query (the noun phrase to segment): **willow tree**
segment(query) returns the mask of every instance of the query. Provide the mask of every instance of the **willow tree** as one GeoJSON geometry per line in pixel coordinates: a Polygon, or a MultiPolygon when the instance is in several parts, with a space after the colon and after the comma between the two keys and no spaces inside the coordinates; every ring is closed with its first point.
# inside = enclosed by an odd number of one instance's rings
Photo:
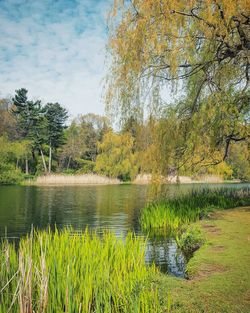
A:
{"type": "Polygon", "coordinates": [[[178,123],[176,129],[180,134],[178,152],[181,156],[181,160],[189,159],[193,155],[199,155],[195,162],[212,163],[216,164],[227,157],[231,143],[249,139],[250,101],[249,83],[250,71],[250,6],[248,0],[146,0],[132,0],[128,3],[123,1],[115,0],[110,17],[110,32],[109,49],[112,59],[110,71],[107,82],[107,90],[106,97],[108,108],[117,109],[121,116],[126,116],[139,109],[147,103],[151,109],[155,104],[155,95],[160,98],[165,87],[180,97],[172,103],[171,115],[174,109],[178,123]]]}

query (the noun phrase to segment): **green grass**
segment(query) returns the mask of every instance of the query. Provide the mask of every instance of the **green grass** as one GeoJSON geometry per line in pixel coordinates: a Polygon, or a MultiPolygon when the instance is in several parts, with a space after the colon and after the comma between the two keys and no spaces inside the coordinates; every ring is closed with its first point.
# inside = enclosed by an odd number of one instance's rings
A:
{"type": "Polygon", "coordinates": [[[250,190],[247,188],[238,189],[225,188],[221,189],[195,191],[190,193],[176,198],[159,200],[150,204],[141,211],[140,223],[143,229],[147,231],[167,231],[172,230],[174,231],[178,229],[183,225],[196,221],[207,215],[214,210],[231,208],[239,206],[250,205],[250,190]]]}
{"type": "Polygon", "coordinates": [[[249,267],[250,255],[249,243],[250,237],[250,208],[246,209],[241,208],[213,213],[210,219],[199,221],[194,224],[202,228],[205,234],[206,242],[200,249],[196,251],[188,264],[187,269],[190,279],[188,280],[183,280],[165,275],[158,275],[158,284],[160,287],[160,296],[167,302],[167,298],[171,293],[171,313],[239,313],[250,313],[250,265],[249,267]]]}
{"type": "Polygon", "coordinates": [[[134,313],[149,312],[160,312],[160,307],[157,288],[153,282],[157,272],[154,266],[145,266],[145,241],[130,234],[127,235],[125,240],[117,239],[114,234],[107,232],[101,238],[94,233],[85,232],[80,234],[74,234],[69,229],[61,232],[55,231],[55,233],[42,231],[35,232],[26,238],[21,240],[17,250],[12,243],[5,242],[1,245],[0,254],[0,313],[15,312],[21,312],[25,313],[36,312],[56,313],[67,312],[123,313],[128,312],[134,313]]]}

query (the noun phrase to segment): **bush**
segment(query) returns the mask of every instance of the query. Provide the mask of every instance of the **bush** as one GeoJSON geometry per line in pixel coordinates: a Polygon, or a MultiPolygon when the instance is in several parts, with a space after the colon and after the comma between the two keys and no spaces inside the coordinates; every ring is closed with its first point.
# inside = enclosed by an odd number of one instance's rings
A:
{"type": "Polygon", "coordinates": [[[87,174],[92,173],[94,172],[95,162],[88,160],[77,158],[76,160],[77,164],[81,167],[76,171],[77,173],[78,174],[87,174]]]}
{"type": "Polygon", "coordinates": [[[5,163],[1,163],[0,166],[0,185],[18,184],[19,183],[23,180],[23,174],[22,174],[20,169],[16,169],[12,164],[5,163]]]}
{"type": "Polygon", "coordinates": [[[72,169],[68,168],[70,169],[66,169],[61,172],[63,174],[69,175],[73,175],[76,174],[76,170],[74,169],[72,169]]]}
{"type": "Polygon", "coordinates": [[[205,241],[204,235],[201,229],[196,225],[192,225],[187,228],[180,236],[176,236],[176,241],[180,249],[182,250],[185,255],[190,255],[200,248],[204,243],[205,241]]]}
{"type": "Polygon", "coordinates": [[[34,175],[30,174],[23,174],[23,179],[26,180],[30,180],[34,179],[34,175]]]}

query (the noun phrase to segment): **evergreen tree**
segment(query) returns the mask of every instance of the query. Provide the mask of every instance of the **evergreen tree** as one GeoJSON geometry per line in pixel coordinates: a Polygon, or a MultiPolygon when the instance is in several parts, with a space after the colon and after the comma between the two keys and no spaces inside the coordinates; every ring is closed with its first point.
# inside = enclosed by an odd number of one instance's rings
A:
{"type": "Polygon", "coordinates": [[[64,129],[66,128],[65,123],[68,117],[68,113],[66,109],[62,107],[59,103],[47,103],[44,108],[45,116],[45,117],[47,121],[47,137],[46,139],[49,146],[49,170],[48,168],[49,173],[51,172],[52,154],[52,150],[56,150],[59,147],[65,142],[64,133],[64,129]]]}
{"type": "Polygon", "coordinates": [[[18,122],[18,126],[20,133],[23,138],[27,137],[31,137],[29,136],[33,133],[32,131],[35,124],[36,126],[38,119],[39,121],[39,116],[41,112],[41,101],[29,101],[27,95],[28,91],[26,89],[22,88],[18,90],[16,90],[16,94],[14,98],[12,99],[13,101],[14,107],[13,112],[16,117],[18,122]]]}
{"type": "Polygon", "coordinates": [[[41,155],[44,167],[44,171],[47,172],[47,168],[44,156],[43,149],[43,145],[46,141],[46,133],[45,131],[47,127],[47,122],[44,116],[44,111],[41,104],[41,100],[34,101],[28,100],[27,94],[28,92],[26,89],[22,88],[17,90],[15,96],[12,100],[13,100],[14,108],[12,111],[16,118],[19,132],[22,138],[30,140],[32,142],[33,152],[34,156],[34,150],[38,150],[41,155]]]}

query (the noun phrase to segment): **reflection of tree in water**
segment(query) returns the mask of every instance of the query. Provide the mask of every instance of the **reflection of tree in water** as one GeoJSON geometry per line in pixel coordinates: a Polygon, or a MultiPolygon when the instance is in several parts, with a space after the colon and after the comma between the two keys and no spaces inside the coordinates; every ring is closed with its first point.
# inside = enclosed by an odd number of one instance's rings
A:
{"type": "Polygon", "coordinates": [[[144,186],[122,185],[124,186],[108,186],[97,188],[96,199],[96,226],[101,227],[107,227],[117,231],[130,229],[136,231],[138,227],[138,223],[139,213],[140,209],[145,205],[145,201],[146,187],[144,186]]]}
{"type": "Polygon", "coordinates": [[[154,262],[159,268],[162,272],[172,274],[179,277],[185,277],[185,259],[181,251],[179,251],[175,241],[170,238],[166,238],[161,241],[157,240],[149,240],[147,250],[146,257],[146,261],[150,264],[154,262]]]}
{"type": "Polygon", "coordinates": [[[2,186],[0,189],[0,237],[4,236],[6,232],[8,237],[19,237],[24,235],[31,230],[31,225],[35,224],[34,217],[35,212],[36,208],[36,195],[34,192],[35,189],[31,187],[11,186],[2,186]]]}

